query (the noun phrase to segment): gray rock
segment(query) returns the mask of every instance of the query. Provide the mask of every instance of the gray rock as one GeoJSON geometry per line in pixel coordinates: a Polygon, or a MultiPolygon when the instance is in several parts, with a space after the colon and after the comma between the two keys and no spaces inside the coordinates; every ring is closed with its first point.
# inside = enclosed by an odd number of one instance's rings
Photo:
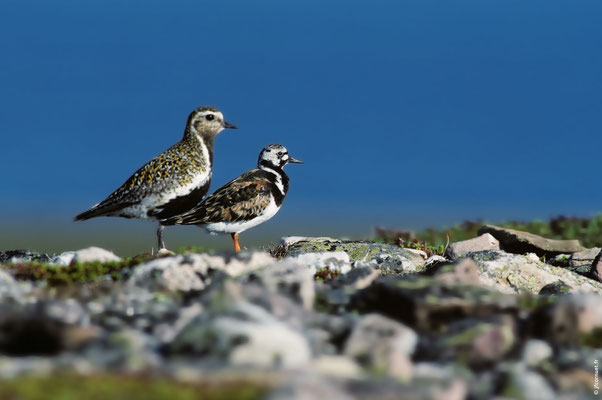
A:
{"type": "Polygon", "coordinates": [[[0,268],[0,301],[7,299],[18,300],[22,298],[23,292],[21,287],[11,275],[0,268]]]}
{"type": "Polygon", "coordinates": [[[349,255],[343,251],[338,251],[334,252],[304,253],[293,256],[287,256],[284,260],[304,266],[310,269],[313,275],[318,270],[325,268],[338,271],[344,274],[350,271],[352,267],[349,255]]]}
{"type": "Polygon", "coordinates": [[[577,253],[586,249],[580,245],[579,240],[560,240],[548,239],[531,233],[490,225],[485,225],[479,229],[478,234],[481,235],[489,233],[499,241],[501,249],[508,252],[517,254],[534,253],[540,256],[545,255],[549,257],[565,253],[577,253]]]}
{"type": "Polygon", "coordinates": [[[84,352],[87,360],[94,365],[100,368],[128,372],[139,372],[158,367],[161,361],[158,354],[154,351],[158,348],[159,341],[154,337],[135,329],[126,328],[110,334],[102,340],[86,348],[84,352]]]}
{"type": "Polygon", "coordinates": [[[354,358],[372,369],[406,381],[412,378],[412,363],[410,357],[414,351],[418,340],[416,333],[411,329],[398,322],[378,314],[369,314],[362,317],[354,328],[350,337],[345,345],[344,354],[354,358]]]}
{"type": "Polygon", "coordinates": [[[362,369],[359,364],[349,357],[337,355],[321,355],[312,360],[310,368],[317,373],[331,377],[342,379],[359,379],[362,377],[363,373],[362,369]]]}
{"type": "Polygon", "coordinates": [[[353,241],[339,240],[328,238],[311,238],[298,241],[290,245],[287,250],[287,256],[296,256],[300,254],[311,253],[336,252],[343,251],[349,254],[350,259],[357,266],[364,266],[368,265],[378,269],[385,273],[404,273],[421,271],[424,267],[424,261],[423,257],[413,252],[396,245],[363,241],[353,241]]]}
{"type": "Polygon", "coordinates": [[[230,258],[218,255],[203,254],[187,254],[156,259],[138,266],[128,281],[129,285],[143,287],[153,290],[163,290],[185,292],[203,290],[210,284],[215,273],[219,272],[229,276],[234,277],[260,269],[276,261],[266,252],[242,252],[230,258]]]}
{"type": "Polygon", "coordinates": [[[457,264],[446,265],[438,269],[434,275],[434,278],[439,281],[451,284],[455,284],[478,285],[482,284],[478,268],[475,262],[470,258],[460,260],[457,264]]]}
{"type": "Polygon", "coordinates": [[[602,249],[596,256],[592,262],[590,269],[590,276],[600,282],[602,282],[602,249]]]}
{"type": "Polygon", "coordinates": [[[513,364],[508,368],[507,377],[503,391],[505,393],[514,393],[520,395],[520,399],[531,400],[541,400],[556,399],[560,397],[558,395],[550,384],[543,376],[536,372],[527,368],[521,364],[513,364]]]}
{"type": "Polygon", "coordinates": [[[310,347],[304,337],[276,319],[264,309],[246,302],[238,302],[229,307],[226,312],[214,317],[204,314],[194,319],[179,333],[168,347],[170,352],[178,354],[191,356],[200,354],[227,361],[230,365],[291,368],[307,365],[311,357],[310,347]]]}
{"type": "Polygon", "coordinates": [[[357,291],[367,287],[380,275],[380,271],[371,267],[367,266],[365,267],[356,267],[346,274],[341,274],[331,281],[315,285],[316,289],[316,295],[321,306],[327,307],[334,312],[339,309],[348,305],[351,298],[357,291]]]}
{"type": "Polygon", "coordinates": [[[344,388],[342,384],[336,380],[328,379],[314,373],[296,373],[292,375],[289,375],[285,382],[271,392],[267,399],[270,400],[315,400],[313,399],[353,400],[357,398],[344,388]]]}
{"type": "Polygon", "coordinates": [[[513,318],[509,316],[492,319],[494,320],[476,321],[459,321],[448,328],[448,332],[439,337],[433,351],[440,354],[441,358],[453,360],[462,359],[475,368],[497,363],[507,355],[513,348],[517,340],[516,326],[513,318]]]}
{"type": "Polygon", "coordinates": [[[551,346],[546,342],[542,340],[536,339],[530,339],[526,341],[523,347],[522,355],[522,359],[528,367],[536,367],[545,361],[551,358],[553,354],[553,350],[551,346]]]}
{"type": "Polygon", "coordinates": [[[575,268],[587,266],[587,267],[591,266],[596,257],[600,252],[601,248],[595,247],[594,248],[588,249],[574,253],[570,254],[560,254],[548,261],[553,265],[565,268],[575,268]]]}
{"type": "Polygon", "coordinates": [[[486,285],[493,287],[505,293],[527,293],[538,294],[545,286],[560,280],[570,288],[569,292],[585,292],[602,293],[602,284],[565,269],[544,263],[534,254],[523,255],[511,254],[499,251],[469,253],[466,257],[476,261],[481,281],[486,285]]]}
{"type": "Polygon", "coordinates": [[[499,241],[489,233],[485,233],[475,238],[453,243],[448,246],[445,253],[448,258],[452,260],[455,260],[471,252],[491,250],[500,250],[499,241]]]}
{"type": "Polygon", "coordinates": [[[419,331],[438,331],[445,328],[449,322],[466,317],[484,317],[497,313],[516,312],[519,308],[516,296],[511,296],[485,286],[454,284],[437,280],[431,277],[411,276],[394,276],[390,275],[378,277],[370,286],[358,292],[351,298],[350,307],[363,312],[377,312],[403,322],[419,331]]]}
{"type": "Polygon", "coordinates": [[[8,250],[10,251],[0,252],[0,263],[26,263],[35,261],[43,263],[48,262],[52,259],[51,255],[45,254],[41,254],[37,253],[27,250],[8,250]]]}
{"type": "Polygon", "coordinates": [[[296,260],[300,259],[296,257],[291,259],[287,258],[254,273],[253,276],[263,286],[270,291],[284,294],[298,301],[307,309],[313,308],[315,293],[314,281],[315,267],[309,264],[301,264],[296,260]]]}

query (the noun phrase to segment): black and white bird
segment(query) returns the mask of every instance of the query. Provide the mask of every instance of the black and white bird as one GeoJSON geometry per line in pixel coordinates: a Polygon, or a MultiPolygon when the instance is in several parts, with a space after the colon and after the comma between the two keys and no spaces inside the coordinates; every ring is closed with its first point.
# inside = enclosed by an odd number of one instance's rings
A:
{"type": "Polygon", "coordinates": [[[272,218],[279,210],[287,193],[289,186],[289,179],[282,168],[289,163],[303,163],[289,155],[287,150],[283,145],[273,144],[264,148],[259,155],[258,168],[249,171],[231,181],[217,190],[200,204],[184,214],[160,221],[165,225],[183,224],[200,226],[212,234],[228,233],[232,236],[235,252],[240,251],[239,234],[272,218]]]}
{"type": "Polygon", "coordinates": [[[157,234],[159,252],[166,252],[163,237],[164,226],[160,221],[188,211],[200,202],[208,192],[212,175],[213,161],[213,145],[215,136],[226,128],[234,129],[237,127],[225,121],[221,111],[211,107],[201,107],[196,109],[189,115],[183,137],[180,141],[141,167],[116,190],[104,200],[74,218],[77,221],[102,216],[109,216],[155,220],[159,222],[157,234]]]}

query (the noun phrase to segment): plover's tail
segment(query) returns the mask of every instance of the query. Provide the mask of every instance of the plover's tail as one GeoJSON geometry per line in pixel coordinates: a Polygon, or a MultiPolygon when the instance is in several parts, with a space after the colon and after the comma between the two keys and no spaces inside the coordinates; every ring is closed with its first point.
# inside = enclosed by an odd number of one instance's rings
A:
{"type": "Polygon", "coordinates": [[[104,216],[109,216],[116,215],[117,212],[131,205],[136,204],[134,201],[130,203],[102,204],[102,203],[97,205],[93,207],[89,210],[82,213],[74,217],[74,221],[81,221],[86,220],[97,217],[104,216]]]}

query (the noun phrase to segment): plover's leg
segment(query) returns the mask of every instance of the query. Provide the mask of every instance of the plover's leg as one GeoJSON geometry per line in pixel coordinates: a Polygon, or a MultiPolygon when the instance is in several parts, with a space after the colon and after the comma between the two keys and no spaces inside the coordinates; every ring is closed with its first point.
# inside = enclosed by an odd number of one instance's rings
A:
{"type": "Polygon", "coordinates": [[[157,253],[158,256],[168,256],[175,255],[175,253],[165,248],[165,244],[163,238],[163,234],[164,226],[160,224],[159,225],[157,232],[158,246],[159,249],[157,253]]]}
{"type": "Polygon", "coordinates": [[[158,247],[158,251],[165,249],[165,244],[163,238],[163,234],[164,226],[159,223],[159,226],[157,230],[158,247]]]}
{"type": "Polygon", "coordinates": [[[234,248],[236,253],[240,252],[240,247],[238,239],[239,237],[239,233],[232,233],[231,235],[234,243],[234,248]]]}

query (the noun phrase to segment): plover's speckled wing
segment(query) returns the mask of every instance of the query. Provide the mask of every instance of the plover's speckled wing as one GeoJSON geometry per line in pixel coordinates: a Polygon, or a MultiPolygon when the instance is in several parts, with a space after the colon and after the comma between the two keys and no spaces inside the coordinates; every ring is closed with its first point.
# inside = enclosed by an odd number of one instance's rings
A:
{"type": "Polygon", "coordinates": [[[279,190],[270,179],[269,173],[259,169],[254,169],[242,175],[223,186],[210,196],[198,206],[186,213],[162,222],[166,225],[177,224],[185,224],[190,225],[194,224],[203,225],[222,222],[229,223],[248,221],[260,216],[273,200],[273,192],[279,190]]]}
{"type": "Polygon", "coordinates": [[[144,218],[149,217],[166,218],[188,210],[200,201],[207,192],[211,175],[210,162],[196,153],[190,145],[183,141],[173,146],[147,163],[137,171],[122,185],[104,200],[89,210],[77,216],[75,220],[83,220],[99,216],[119,216],[129,218],[144,218]],[[164,214],[165,208],[169,208],[169,215],[164,214]]]}

